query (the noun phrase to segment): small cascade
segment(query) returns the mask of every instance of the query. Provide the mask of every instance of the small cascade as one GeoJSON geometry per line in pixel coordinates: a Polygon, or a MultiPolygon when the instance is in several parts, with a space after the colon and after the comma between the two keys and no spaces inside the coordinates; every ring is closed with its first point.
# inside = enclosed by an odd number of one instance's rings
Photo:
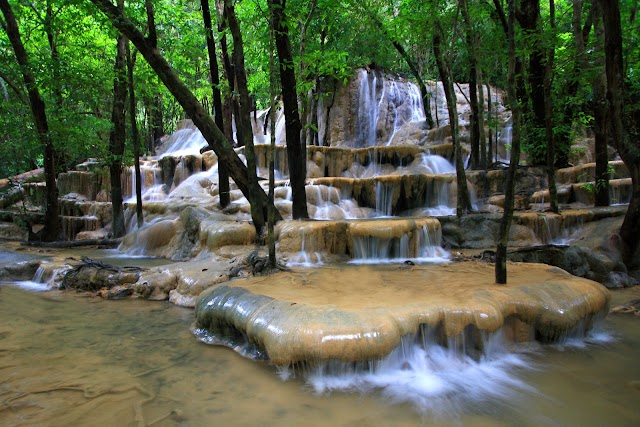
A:
{"type": "Polygon", "coordinates": [[[316,267],[324,265],[324,257],[321,251],[316,250],[316,240],[310,235],[303,234],[302,239],[301,250],[295,255],[291,257],[287,263],[288,266],[311,267],[316,267]]]}
{"type": "Polygon", "coordinates": [[[512,126],[511,122],[507,122],[504,126],[498,133],[497,137],[498,143],[496,147],[495,146],[496,153],[494,156],[496,160],[508,164],[510,161],[510,149],[512,142],[512,126]]]}
{"type": "Polygon", "coordinates": [[[443,262],[447,260],[449,254],[440,247],[441,235],[440,223],[436,220],[426,218],[413,220],[398,220],[362,221],[351,223],[348,230],[353,251],[353,263],[367,263],[402,262],[410,258],[424,262],[443,262]]]}
{"type": "Polygon", "coordinates": [[[517,215],[516,220],[519,223],[526,226],[531,230],[532,236],[532,240],[538,243],[543,244],[566,245],[570,243],[573,237],[582,227],[590,215],[589,213],[578,211],[565,211],[561,214],[547,213],[522,213],[517,215]]]}
{"type": "Polygon", "coordinates": [[[185,121],[180,124],[180,128],[173,133],[157,150],[157,154],[162,158],[168,156],[177,157],[200,154],[200,149],[208,144],[202,135],[191,121],[185,121]]]}
{"type": "MultiPolygon", "coordinates": [[[[521,374],[534,368],[524,353],[514,352],[505,336],[505,331],[501,329],[495,332],[478,335],[478,331],[473,331],[443,340],[438,331],[429,331],[424,334],[410,335],[403,337],[399,346],[384,358],[356,364],[338,361],[326,362],[314,366],[304,367],[299,373],[316,393],[325,394],[330,392],[358,390],[363,393],[381,392],[384,396],[394,402],[411,404],[422,414],[438,417],[459,413],[466,404],[480,409],[492,401],[500,401],[537,392],[520,378],[521,374]],[[481,357],[477,353],[477,344],[483,348],[481,357]],[[468,344],[461,348],[456,343],[468,344]]],[[[298,375],[292,368],[281,368],[280,375],[283,379],[298,375]]],[[[425,326],[420,330],[432,329],[425,326]]]]}
{"type": "Polygon", "coordinates": [[[359,70],[359,76],[360,86],[359,90],[357,116],[358,125],[357,146],[362,147],[371,147],[377,145],[377,128],[379,112],[379,104],[382,100],[384,96],[384,80],[381,85],[382,91],[379,95],[377,90],[378,82],[378,78],[375,71],[359,70]]]}
{"type": "Polygon", "coordinates": [[[37,292],[48,291],[57,287],[57,283],[61,280],[63,275],[69,267],[55,268],[55,265],[44,262],[39,266],[31,280],[12,282],[15,285],[21,288],[37,292]]]}
{"type": "Polygon", "coordinates": [[[386,182],[382,181],[375,181],[376,189],[376,196],[375,198],[376,204],[375,208],[377,217],[391,217],[394,203],[394,186],[390,185],[386,182]]]}
{"type": "Polygon", "coordinates": [[[632,182],[631,178],[625,178],[623,179],[614,179],[609,181],[609,191],[610,205],[612,206],[625,205],[630,203],[632,194],[632,182]]]}
{"type": "MultiPolygon", "coordinates": [[[[158,187],[162,185],[161,174],[162,176],[162,170],[156,161],[148,161],[140,163],[140,171],[142,195],[143,201],[155,200],[158,198],[152,195],[158,192],[158,187]],[[152,192],[148,190],[153,189],[152,192]]],[[[136,203],[136,183],[137,179],[134,166],[130,166],[123,174],[123,196],[126,197],[124,203],[136,203]]]]}
{"type": "Polygon", "coordinates": [[[71,241],[75,239],[76,235],[82,231],[96,231],[99,227],[99,221],[98,217],[92,215],[74,216],[66,216],[60,216],[61,226],[61,233],[65,236],[65,240],[71,241]]]}

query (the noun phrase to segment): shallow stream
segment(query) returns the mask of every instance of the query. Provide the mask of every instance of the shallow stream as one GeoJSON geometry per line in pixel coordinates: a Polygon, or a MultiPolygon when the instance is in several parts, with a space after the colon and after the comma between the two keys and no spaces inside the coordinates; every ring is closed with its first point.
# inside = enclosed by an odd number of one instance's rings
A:
{"type": "MultiPolygon", "coordinates": [[[[440,358],[435,352],[429,355],[443,390],[418,399],[426,378],[410,379],[398,373],[362,380],[323,377],[282,379],[282,373],[270,365],[245,359],[228,349],[200,344],[190,332],[194,311],[164,303],[136,300],[106,301],[69,292],[29,292],[4,283],[0,289],[0,425],[148,425],[333,426],[488,425],[559,426],[640,425],[640,320],[631,316],[609,316],[595,342],[537,349],[474,365],[440,358]],[[362,391],[325,391],[346,388],[362,391]]],[[[640,288],[614,293],[613,304],[640,297],[640,288]]]]}

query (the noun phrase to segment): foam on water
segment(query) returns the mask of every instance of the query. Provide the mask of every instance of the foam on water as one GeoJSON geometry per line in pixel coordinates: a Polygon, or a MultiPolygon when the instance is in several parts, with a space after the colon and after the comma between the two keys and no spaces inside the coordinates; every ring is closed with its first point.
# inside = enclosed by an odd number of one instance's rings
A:
{"type": "Polygon", "coordinates": [[[43,283],[34,281],[17,281],[15,282],[6,282],[12,285],[27,290],[31,291],[40,292],[47,291],[51,289],[47,283],[43,283]]]}
{"type": "MultiPolygon", "coordinates": [[[[382,360],[373,362],[366,368],[355,368],[351,365],[337,362],[323,364],[309,370],[305,375],[306,382],[316,393],[323,394],[333,392],[379,393],[393,403],[410,403],[421,413],[436,416],[454,416],[470,408],[481,411],[484,402],[514,400],[519,395],[537,392],[518,376],[524,371],[536,369],[524,352],[511,353],[500,343],[501,337],[497,335],[488,339],[494,342],[489,353],[478,360],[454,350],[435,344],[424,347],[414,343],[405,342],[382,360]]],[[[280,369],[280,376],[285,379],[292,374],[288,369],[280,369]]]]}

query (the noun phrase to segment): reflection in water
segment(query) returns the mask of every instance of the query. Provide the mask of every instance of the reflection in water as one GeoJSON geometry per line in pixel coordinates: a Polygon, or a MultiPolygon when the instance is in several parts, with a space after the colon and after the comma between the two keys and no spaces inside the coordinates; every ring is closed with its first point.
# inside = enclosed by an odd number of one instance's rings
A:
{"type": "Polygon", "coordinates": [[[410,379],[411,370],[401,369],[396,378],[382,376],[354,381],[348,390],[365,390],[368,394],[340,392],[332,376],[311,376],[307,386],[298,378],[282,381],[272,366],[244,359],[226,348],[207,346],[196,341],[189,330],[193,317],[193,311],[162,303],[133,300],[106,301],[58,292],[32,293],[4,284],[0,290],[0,417],[2,425],[212,425],[321,425],[374,426],[431,424],[435,421],[441,425],[640,425],[639,396],[640,368],[637,362],[640,346],[640,330],[634,317],[610,317],[606,324],[619,338],[613,343],[589,344],[585,349],[570,346],[539,349],[526,355],[508,356],[497,363],[484,365],[462,360],[461,369],[438,373],[438,364],[452,363],[436,349],[422,360],[432,364],[435,376],[409,386],[445,390],[437,396],[444,410],[423,413],[415,410],[411,399],[400,399],[388,390],[411,394],[401,379],[410,379]],[[501,376],[495,388],[482,392],[482,370],[501,376]],[[456,390],[450,381],[457,376],[461,377],[464,390],[456,390]]]}

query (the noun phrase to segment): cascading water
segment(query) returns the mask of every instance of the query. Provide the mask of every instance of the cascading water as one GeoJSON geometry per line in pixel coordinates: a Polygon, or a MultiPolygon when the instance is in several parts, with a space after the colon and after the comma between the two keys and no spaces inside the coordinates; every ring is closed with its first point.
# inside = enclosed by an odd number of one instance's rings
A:
{"type": "Polygon", "coordinates": [[[378,78],[375,71],[360,70],[359,75],[360,85],[358,101],[358,145],[362,147],[373,146],[377,145],[377,130],[379,111],[379,105],[382,101],[384,97],[384,81],[382,85],[382,93],[378,94],[377,88],[378,82],[378,78]]]}

